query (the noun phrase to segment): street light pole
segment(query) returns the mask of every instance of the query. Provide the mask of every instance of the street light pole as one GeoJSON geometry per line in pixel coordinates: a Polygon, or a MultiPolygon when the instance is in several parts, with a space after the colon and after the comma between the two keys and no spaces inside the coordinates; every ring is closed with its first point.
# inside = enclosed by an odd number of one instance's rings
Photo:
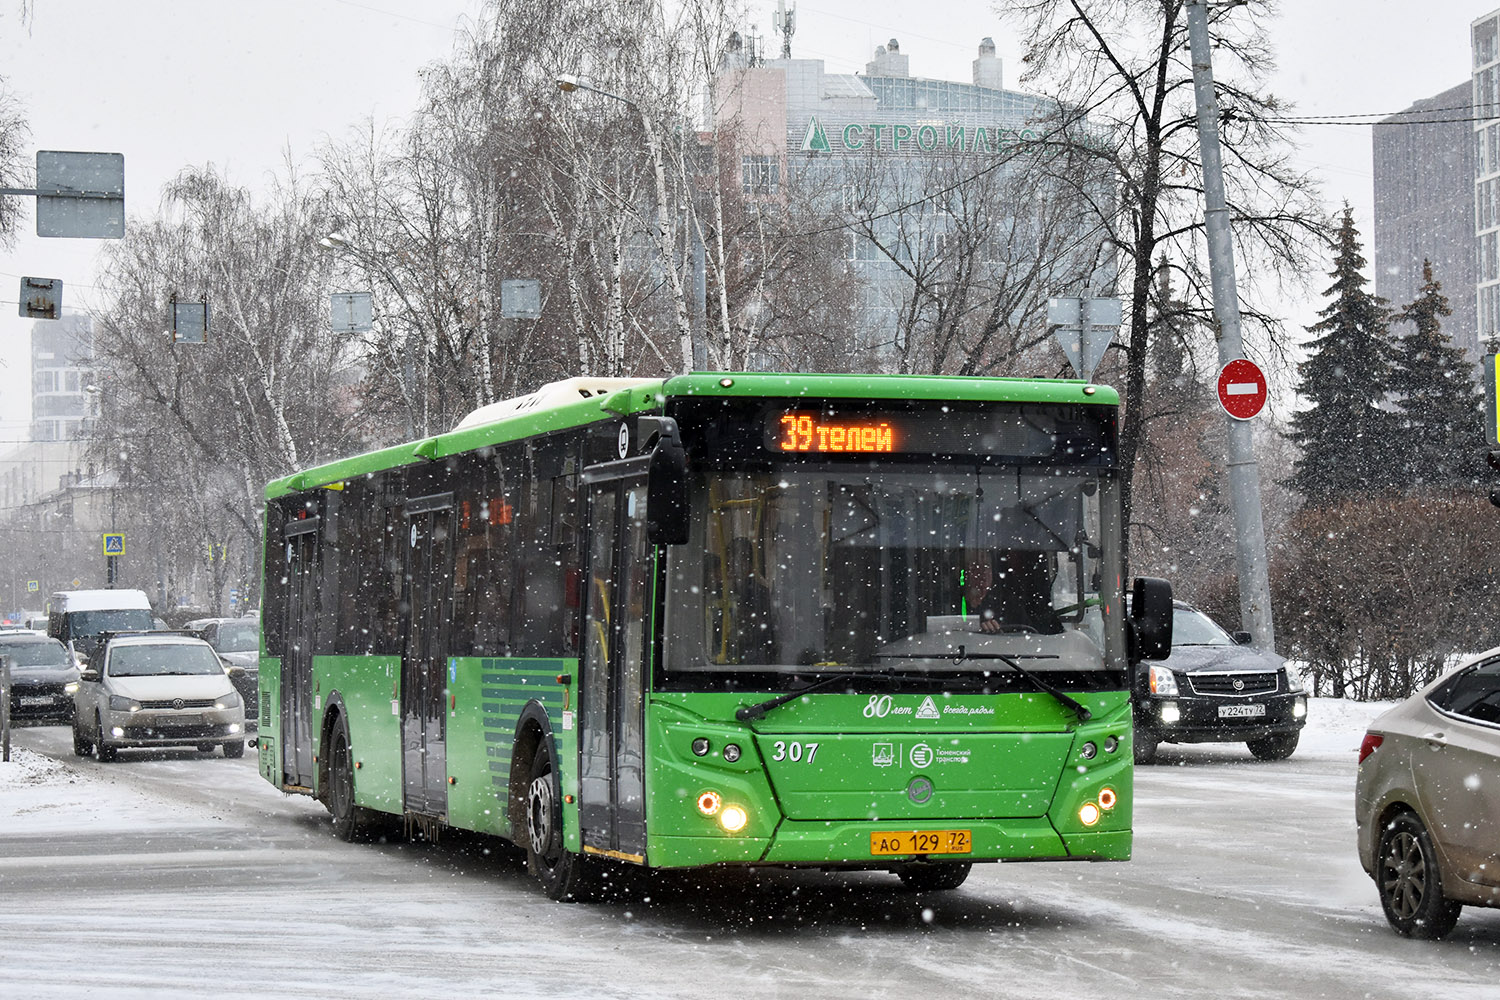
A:
{"type": "Polygon", "coordinates": [[[576,75],[560,74],[555,78],[559,89],[565,93],[581,90],[589,91],[625,104],[635,111],[644,132],[654,171],[657,200],[656,221],[658,248],[664,271],[671,281],[684,372],[695,369],[696,341],[694,329],[686,309],[685,292],[680,275],[672,260],[668,245],[670,232],[664,159],[659,136],[650,117],[636,101],[591,85],[576,75]]]}
{"type": "MultiPolygon", "coordinates": [[[[1186,7],[1204,180],[1206,233],[1221,366],[1243,356],[1232,237],[1223,181],[1223,164],[1218,132],[1218,105],[1213,81],[1207,12],[1202,0],[1195,0],[1186,7]]],[[[1252,428],[1249,422],[1226,415],[1228,442],[1228,473],[1236,526],[1236,549],[1242,622],[1259,649],[1274,650],[1274,635],[1266,549],[1252,428]]]]}

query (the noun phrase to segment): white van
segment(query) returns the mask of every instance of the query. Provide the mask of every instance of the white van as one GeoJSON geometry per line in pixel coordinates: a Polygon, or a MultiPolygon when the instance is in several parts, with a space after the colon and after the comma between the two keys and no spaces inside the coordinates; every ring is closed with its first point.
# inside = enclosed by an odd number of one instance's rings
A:
{"type": "Polygon", "coordinates": [[[47,627],[47,634],[59,640],[72,651],[76,659],[86,660],[94,655],[101,633],[115,631],[152,630],[154,626],[150,603],[143,591],[127,589],[100,589],[57,592],[52,595],[47,627]]]}

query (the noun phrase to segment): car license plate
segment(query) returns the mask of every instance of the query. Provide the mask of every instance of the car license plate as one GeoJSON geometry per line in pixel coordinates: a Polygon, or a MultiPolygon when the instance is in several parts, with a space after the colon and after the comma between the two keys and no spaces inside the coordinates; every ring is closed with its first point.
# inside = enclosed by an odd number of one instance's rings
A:
{"type": "Polygon", "coordinates": [[[18,696],[18,701],[21,706],[42,706],[51,704],[53,700],[50,696],[24,695],[18,696]]]}
{"type": "Polygon", "coordinates": [[[1226,705],[1218,706],[1218,718],[1232,718],[1263,717],[1266,712],[1266,705],[1258,704],[1246,704],[1226,705]]]}
{"type": "Polygon", "coordinates": [[[906,831],[871,833],[870,838],[870,850],[872,855],[944,854],[966,854],[972,852],[971,830],[938,830],[934,831],[906,831]]]}

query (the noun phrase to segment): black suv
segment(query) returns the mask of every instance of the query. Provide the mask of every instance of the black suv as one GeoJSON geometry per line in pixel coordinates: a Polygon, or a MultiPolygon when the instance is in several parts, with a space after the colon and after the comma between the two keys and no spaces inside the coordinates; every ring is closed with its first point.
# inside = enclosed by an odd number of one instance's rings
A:
{"type": "Polygon", "coordinates": [[[1255,757],[1265,760],[1285,759],[1293,753],[1306,720],[1307,696],[1301,677],[1282,657],[1251,648],[1249,632],[1228,633],[1205,614],[1179,601],[1174,604],[1172,651],[1167,660],[1139,664],[1134,692],[1135,762],[1151,763],[1160,743],[1244,742],[1255,757]]]}

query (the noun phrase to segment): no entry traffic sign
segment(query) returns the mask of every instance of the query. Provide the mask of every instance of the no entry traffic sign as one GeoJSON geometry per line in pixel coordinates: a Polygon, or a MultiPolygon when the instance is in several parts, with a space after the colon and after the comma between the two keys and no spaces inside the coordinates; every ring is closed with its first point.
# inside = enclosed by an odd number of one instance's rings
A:
{"type": "Polygon", "coordinates": [[[1264,374],[1254,362],[1242,358],[1233,360],[1224,365],[1219,374],[1217,386],[1218,398],[1226,413],[1236,419],[1247,420],[1257,416],[1264,406],[1267,398],[1267,384],[1264,374]]]}

